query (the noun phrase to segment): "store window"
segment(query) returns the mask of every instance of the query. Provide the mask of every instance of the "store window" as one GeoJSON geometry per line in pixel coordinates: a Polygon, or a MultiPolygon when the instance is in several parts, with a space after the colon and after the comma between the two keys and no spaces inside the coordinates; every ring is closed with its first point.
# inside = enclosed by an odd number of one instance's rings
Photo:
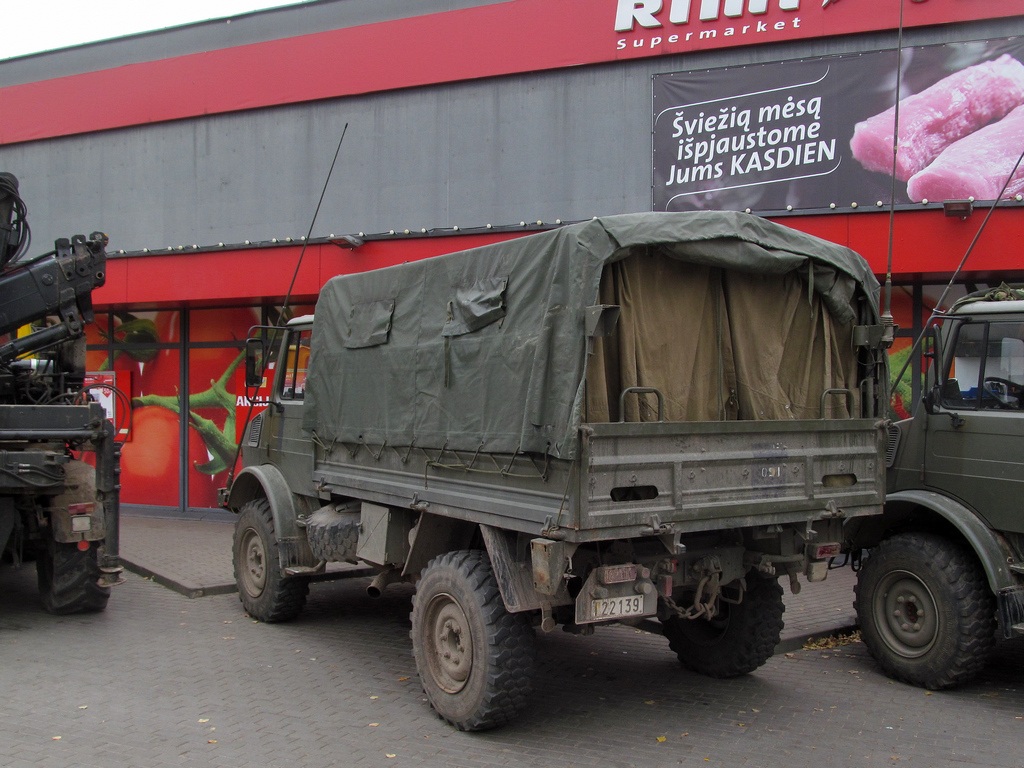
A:
{"type": "Polygon", "coordinates": [[[182,313],[176,310],[157,311],[99,314],[87,328],[87,369],[99,400],[113,392],[108,412],[118,429],[118,439],[123,441],[121,463],[121,503],[163,507],[179,507],[181,496],[180,454],[181,450],[181,339],[182,313]]]}
{"type": "Polygon", "coordinates": [[[195,309],[188,312],[188,423],[189,445],[186,460],[186,474],[188,507],[204,509],[217,507],[217,490],[226,484],[229,471],[236,457],[236,402],[238,393],[244,391],[239,378],[244,375],[244,343],[252,326],[261,324],[260,308],[240,307],[236,308],[195,309]]]}

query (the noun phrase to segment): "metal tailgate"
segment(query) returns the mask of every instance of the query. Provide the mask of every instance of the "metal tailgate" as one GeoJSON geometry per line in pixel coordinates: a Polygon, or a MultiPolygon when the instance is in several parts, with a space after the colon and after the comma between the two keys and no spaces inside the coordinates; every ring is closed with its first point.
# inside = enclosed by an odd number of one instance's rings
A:
{"type": "Polygon", "coordinates": [[[589,424],[584,429],[584,473],[577,523],[581,531],[635,530],[638,526],[648,533],[669,529],[683,532],[788,522],[838,515],[853,516],[880,512],[884,497],[884,428],[875,418],[807,421],[772,421],[616,423],[589,424]]]}

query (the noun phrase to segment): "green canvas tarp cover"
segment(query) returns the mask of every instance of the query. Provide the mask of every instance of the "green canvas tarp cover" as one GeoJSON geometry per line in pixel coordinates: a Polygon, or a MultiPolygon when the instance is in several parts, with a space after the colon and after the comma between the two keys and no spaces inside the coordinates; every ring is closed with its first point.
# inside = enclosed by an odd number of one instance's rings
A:
{"type": "MultiPolygon", "coordinates": [[[[323,442],[491,453],[536,452],[570,460],[578,455],[581,422],[656,420],[653,397],[630,398],[625,414],[619,414],[618,394],[627,386],[655,386],[664,393],[666,421],[817,418],[822,391],[836,387],[856,390],[856,360],[851,337],[858,296],[877,317],[878,284],[865,261],[853,251],[747,214],[724,212],[630,214],[606,217],[496,244],[370,272],[336,277],[325,285],[316,306],[303,426],[323,442]],[[618,304],[623,313],[611,336],[589,341],[584,328],[588,306],[618,304]]],[[[829,399],[829,416],[847,416],[845,398],[829,399]]]]}

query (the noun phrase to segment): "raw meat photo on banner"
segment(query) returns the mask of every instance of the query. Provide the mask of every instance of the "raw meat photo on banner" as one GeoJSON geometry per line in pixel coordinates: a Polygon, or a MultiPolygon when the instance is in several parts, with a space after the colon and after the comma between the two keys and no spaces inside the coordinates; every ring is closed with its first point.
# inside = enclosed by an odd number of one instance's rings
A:
{"type": "MultiPolygon", "coordinates": [[[[917,208],[951,199],[993,200],[999,195],[1024,146],[1024,40],[1009,39],[904,48],[900,75],[899,140],[894,173],[893,143],[897,74],[895,50],[691,72],[668,73],[654,76],[654,210],[734,209],[776,213],[828,209],[876,209],[891,204],[917,208]]],[[[1003,196],[1011,198],[1024,189],[1024,169],[1016,168],[1003,196]]]]}

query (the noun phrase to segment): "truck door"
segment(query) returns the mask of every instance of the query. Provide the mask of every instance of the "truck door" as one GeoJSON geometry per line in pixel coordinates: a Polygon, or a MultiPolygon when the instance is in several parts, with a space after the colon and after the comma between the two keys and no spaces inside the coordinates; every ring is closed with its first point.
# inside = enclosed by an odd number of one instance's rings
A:
{"type": "Polygon", "coordinates": [[[934,412],[928,417],[925,462],[925,484],[963,500],[995,529],[1024,532],[1024,323],[975,317],[961,322],[955,327],[943,385],[934,412]]]}

